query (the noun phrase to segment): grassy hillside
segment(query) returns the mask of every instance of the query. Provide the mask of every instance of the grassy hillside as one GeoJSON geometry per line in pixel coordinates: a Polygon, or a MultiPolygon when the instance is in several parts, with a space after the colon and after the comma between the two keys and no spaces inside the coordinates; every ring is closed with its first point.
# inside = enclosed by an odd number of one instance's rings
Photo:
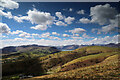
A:
{"type": "Polygon", "coordinates": [[[14,62],[18,61],[23,59],[24,61],[24,58],[31,58],[44,56],[50,54],[57,53],[55,52],[60,52],[60,50],[58,50],[58,49],[54,47],[42,46],[28,45],[29,46],[24,46],[14,47],[14,49],[17,51],[15,52],[12,50],[9,50],[12,48],[13,49],[13,47],[9,47],[3,48],[3,50],[7,50],[9,51],[4,51],[2,57],[2,61],[3,63],[14,62]],[[9,52],[5,54],[4,55],[5,52],[9,52]]]}
{"type": "Polygon", "coordinates": [[[80,68],[77,69],[64,72],[57,73],[49,75],[35,77],[27,79],[24,80],[79,80],[81,79],[86,80],[90,80],[90,79],[94,80],[99,79],[97,80],[101,79],[108,80],[108,79],[110,80],[110,79],[114,80],[118,80],[119,78],[120,73],[119,69],[119,65],[118,64],[120,60],[120,56],[118,54],[114,55],[113,55],[105,59],[105,60],[98,64],[86,67],[80,68]]]}
{"type": "Polygon", "coordinates": [[[99,63],[103,61],[110,56],[116,54],[118,54],[118,52],[113,52],[111,53],[104,53],[93,55],[86,56],[75,59],[67,63],[62,66],[61,71],[65,71],[72,70],[77,68],[84,67],[92,65],[99,63]]]}
{"type": "MultiPolygon", "coordinates": [[[[118,54],[120,53],[118,49],[119,48],[113,48],[97,46],[88,46],[90,47],[85,47],[71,51],[64,51],[52,54],[47,55],[42,57],[26,58],[19,61],[14,62],[6,63],[3,64],[3,72],[4,78],[8,78],[8,80],[10,80],[11,77],[11,76],[9,75],[13,75],[13,77],[17,75],[21,74],[37,76],[39,77],[34,77],[27,80],[37,80],[35,79],[42,80],[66,80],[74,80],[80,78],[97,78],[97,75],[99,79],[99,73],[102,75],[106,73],[106,75],[107,76],[111,76],[105,72],[107,72],[109,70],[114,72],[115,76],[118,76],[119,73],[117,72],[118,70],[118,59],[119,55],[118,54]],[[115,69],[115,70],[112,69],[116,68],[115,69]],[[104,63],[106,62],[107,64],[104,63]],[[102,70],[103,72],[100,71],[102,70]],[[85,75],[86,77],[83,76],[85,75]],[[9,76],[10,76],[10,77],[6,77],[9,76]],[[7,70],[8,69],[10,70],[7,70]],[[48,75],[45,75],[46,74],[48,75]]],[[[112,78],[117,78],[113,76],[112,76],[112,78]]]]}

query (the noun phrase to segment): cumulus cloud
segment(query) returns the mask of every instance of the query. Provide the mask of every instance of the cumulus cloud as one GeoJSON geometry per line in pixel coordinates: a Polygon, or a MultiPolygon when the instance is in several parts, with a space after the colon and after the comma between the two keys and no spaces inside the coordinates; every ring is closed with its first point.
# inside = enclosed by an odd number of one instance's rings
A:
{"type": "Polygon", "coordinates": [[[13,35],[18,35],[20,37],[27,38],[31,38],[36,36],[39,37],[39,34],[35,33],[30,34],[30,33],[22,31],[23,30],[15,30],[17,31],[13,31],[9,33],[13,35]]]}
{"type": "Polygon", "coordinates": [[[23,22],[23,20],[28,20],[30,19],[26,16],[19,16],[21,17],[17,16],[13,16],[11,12],[5,12],[2,10],[0,10],[0,15],[10,19],[13,19],[18,22],[23,22]]]}
{"type": "Polygon", "coordinates": [[[76,28],[72,30],[70,30],[68,31],[74,34],[75,33],[82,33],[86,31],[85,29],[81,28],[76,28]]]}
{"type": "Polygon", "coordinates": [[[88,36],[85,32],[82,36],[84,38],[89,38],[87,39],[91,38],[95,38],[93,37],[88,36]]]}
{"type": "Polygon", "coordinates": [[[104,5],[96,5],[95,7],[91,7],[90,10],[90,15],[92,20],[90,21],[96,23],[97,23],[101,25],[108,24],[110,23],[110,20],[115,19],[115,17],[117,14],[117,10],[114,8],[109,5],[111,4],[106,4],[104,5]]]}
{"type": "Polygon", "coordinates": [[[61,35],[56,32],[52,32],[52,35],[56,35],[58,36],[61,35]]]}
{"type": "Polygon", "coordinates": [[[95,31],[99,30],[96,28],[94,28],[90,31],[93,33],[95,33],[95,31]]]}
{"type": "Polygon", "coordinates": [[[46,12],[41,12],[35,9],[34,10],[30,10],[27,12],[29,20],[30,20],[32,24],[38,24],[45,25],[49,25],[53,23],[54,19],[53,15],[52,17],[50,13],[46,12]]]}
{"type": "Polygon", "coordinates": [[[111,25],[106,25],[108,26],[105,26],[98,30],[100,32],[108,33],[114,31],[118,30],[113,26],[111,25]]]}
{"type": "Polygon", "coordinates": [[[1,23],[0,21],[0,31],[1,35],[3,33],[10,33],[10,29],[6,23],[1,23]]]}
{"type": "Polygon", "coordinates": [[[68,24],[72,24],[72,22],[76,19],[74,17],[70,17],[70,16],[64,19],[64,21],[68,24]]]}
{"type": "Polygon", "coordinates": [[[28,16],[23,16],[19,17],[17,16],[13,16],[13,19],[18,22],[23,22],[23,20],[29,20],[28,16]]]}
{"type": "Polygon", "coordinates": [[[34,36],[38,36],[39,38],[40,35],[36,33],[32,33],[31,35],[34,36]]]}
{"type": "MultiPolygon", "coordinates": [[[[50,36],[52,35],[48,32],[44,33],[43,32],[40,36],[40,38],[46,38],[56,40],[62,40],[58,37],[50,36]]],[[[60,35],[58,33],[54,32],[51,33],[54,35],[60,35]]]]}
{"type": "Polygon", "coordinates": [[[31,29],[40,30],[46,30],[48,27],[45,25],[37,25],[33,27],[31,27],[31,29]]]}
{"type": "Polygon", "coordinates": [[[19,38],[18,40],[12,39],[0,40],[1,41],[5,44],[4,45],[0,45],[0,48],[8,46],[16,46],[25,45],[36,44],[41,45],[48,46],[52,45],[50,46],[58,46],[67,45],[72,44],[70,45],[77,43],[75,42],[80,43],[83,41],[79,40],[77,41],[72,39],[66,40],[56,40],[58,39],[52,40],[38,39],[25,39],[25,38],[21,40],[19,38]]]}
{"type": "Polygon", "coordinates": [[[16,2],[12,0],[0,0],[0,7],[6,8],[9,9],[17,9],[19,6],[20,5],[16,2]]]}
{"type": "Polygon", "coordinates": [[[61,21],[57,21],[55,24],[58,26],[67,26],[67,24],[65,24],[65,23],[61,21]]]}
{"type": "Polygon", "coordinates": [[[87,44],[104,44],[115,43],[119,43],[120,35],[115,35],[111,37],[110,36],[106,36],[102,38],[95,38],[92,40],[85,43],[87,44]]]}
{"type": "Polygon", "coordinates": [[[30,38],[31,37],[29,33],[25,32],[21,32],[23,33],[19,34],[19,38],[20,37],[30,38]]]}
{"type": "Polygon", "coordinates": [[[19,34],[24,32],[21,30],[17,30],[10,33],[13,34],[19,34]]]}
{"type": "Polygon", "coordinates": [[[13,40],[18,41],[25,40],[22,38],[16,38],[13,40]]]}
{"type": "Polygon", "coordinates": [[[71,35],[65,34],[62,35],[65,37],[69,37],[71,35]]]}
{"type": "Polygon", "coordinates": [[[115,20],[111,20],[111,23],[107,25],[103,26],[99,29],[96,28],[92,29],[93,34],[95,31],[98,31],[98,34],[105,33],[106,33],[118,32],[118,29],[120,25],[119,19],[120,17],[120,15],[116,15],[116,16],[115,20]]]}
{"type": "Polygon", "coordinates": [[[84,39],[82,37],[70,37],[76,40],[84,39]]]}
{"type": "Polygon", "coordinates": [[[44,38],[48,38],[51,34],[48,32],[41,34],[41,37],[44,38]]]}
{"type": "Polygon", "coordinates": [[[81,35],[77,34],[73,34],[74,38],[76,35],[77,37],[81,35]]]}
{"type": "Polygon", "coordinates": [[[69,8],[69,11],[72,12],[74,10],[71,8],[69,8]]]}
{"type": "Polygon", "coordinates": [[[87,18],[82,18],[78,20],[80,21],[78,22],[86,24],[92,22],[87,18]]]}
{"type": "Polygon", "coordinates": [[[85,44],[89,44],[87,45],[92,44],[103,44],[116,43],[120,42],[119,39],[120,39],[120,35],[114,35],[116,36],[113,36],[109,37],[111,36],[106,36],[102,38],[94,38],[93,40],[87,41],[83,41],[81,37],[78,37],[78,40],[77,38],[75,39],[61,40],[52,40],[38,39],[24,39],[26,38],[22,39],[20,38],[12,39],[0,40],[1,43],[1,40],[4,44],[5,45],[0,45],[0,48],[8,46],[17,46],[24,45],[35,44],[49,46],[50,45],[55,46],[68,45],[72,44],[70,45],[75,44],[79,44],[77,45],[85,44]]]}
{"type": "Polygon", "coordinates": [[[49,36],[48,38],[50,39],[61,40],[59,37],[49,36]]]}
{"type": "Polygon", "coordinates": [[[7,13],[2,11],[1,9],[0,11],[0,15],[3,16],[4,16],[10,19],[11,18],[13,17],[11,13],[12,12],[7,12],[7,13]]]}
{"type": "Polygon", "coordinates": [[[81,10],[77,11],[77,14],[85,14],[85,11],[84,10],[81,10]]]}
{"type": "Polygon", "coordinates": [[[59,19],[60,20],[64,19],[65,15],[64,17],[61,12],[56,12],[55,14],[59,19]]]}
{"type": "Polygon", "coordinates": [[[120,23],[119,21],[120,15],[115,8],[110,6],[110,4],[106,4],[104,5],[96,5],[95,7],[91,7],[90,12],[91,19],[91,23],[97,23],[101,25],[105,25],[101,28],[99,29],[92,29],[92,32],[98,31],[97,34],[105,33],[109,33],[117,31],[119,29],[116,29],[120,26],[119,22],[120,23]]]}

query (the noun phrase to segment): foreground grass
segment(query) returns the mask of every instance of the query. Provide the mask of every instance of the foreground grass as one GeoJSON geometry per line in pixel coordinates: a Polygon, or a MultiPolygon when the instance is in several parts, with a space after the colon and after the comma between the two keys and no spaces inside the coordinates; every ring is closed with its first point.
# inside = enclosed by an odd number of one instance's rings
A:
{"type": "Polygon", "coordinates": [[[63,65],[62,67],[68,66],[72,64],[74,64],[78,62],[82,62],[86,60],[90,60],[94,59],[95,60],[104,59],[114,54],[117,54],[119,52],[114,52],[110,53],[101,53],[99,54],[86,56],[75,59],[63,65]]]}
{"type": "Polygon", "coordinates": [[[105,79],[103,80],[108,79],[118,80],[119,78],[120,72],[119,67],[118,63],[119,65],[120,58],[119,54],[117,54],[112,56],[111,56],[107,58],[102,62],[98,64],[95,65],[82,68],[79,68],[77,69],[64,72],[62,72],[54,74],[42,76],[34,77],[35,78],[24,79],[27,80],[73,80],[88,79],[86,80],[93,79],[105,79]]]}

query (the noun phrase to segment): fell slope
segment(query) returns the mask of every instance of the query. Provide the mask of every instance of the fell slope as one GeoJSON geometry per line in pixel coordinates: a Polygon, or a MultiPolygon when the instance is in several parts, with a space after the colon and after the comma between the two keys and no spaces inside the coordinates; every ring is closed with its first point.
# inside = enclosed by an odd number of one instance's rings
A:
{"type": "MultiPolygon", "coordinates": [[[[3,65],[4,69],[3,70],[3,74],[10,73],[9,75],[21,74],[25,74],[29,75],[30,74],[34,76],[38,76],[39,77],[35,77],[27,79],[28,80],[37,80],[35,79],[42,80],[79,80],[78,78],[82,79],[83,77],[84,79],[91,78],[98,78],[100,77],[95,75],[99,73],[102,74],[103,74],[109,70],[114,72],[114,67],[115,65],[115,76],[118,76],[119,73],[117,72],[119,68],[117,68],[118,66],[118,59],[120,51],[119,52],[118,48],[113,48],[97,46],[87,46],[89,47],[85,47],[71,51],[64,51],[52,54],[47,55],[42,57],[37,57],[33,59],[18,61],[13,63],[13,62],[8,64],[8,63],[3,65]],[[8,72],[7,69],[10,69],[8,72]],[[18,67],[14,66],[17,65],[18,67]],[[107,64],[104,63],[107,62],[107,64]],[[33,69],[32,71],[30,70],[33,69]],[[100,71],[102,70],[103,72],[100,71]],[[85,75],[86,77],[83,76],[85,75]],[[111,69],[112,67],[113,69],[111,69]],[[114,61],[111,61],[112,60],[114,61]],[[20,70],[22,71],[19,71],[20,70]]],[[[117,77],[111,76],[112,78],[116,78],[117,77]]],[[[104,78],[103,75],[102,77],[104,78]]],[[[109,77],[109,74],[108,75],[109,77]]]]}
{"type": "Polygon", "coordinates": [[[80,80],[80,79],[84,80],[88,80],[93,79],[93,80],[100,79],[108,80],[109,79],[118,80],[119,78],[120,71],[119,70],[119,65],[118,65],[120,60],[120,56],[118,54],[114,54],[116,55],[113,55],[105,59],[105,60],[98,64],[86,67],[80,68],[77,69],[64,72],[57,73],[49,75],[35,77],[27,79],[23,79],[26,80],[80,80]]]}

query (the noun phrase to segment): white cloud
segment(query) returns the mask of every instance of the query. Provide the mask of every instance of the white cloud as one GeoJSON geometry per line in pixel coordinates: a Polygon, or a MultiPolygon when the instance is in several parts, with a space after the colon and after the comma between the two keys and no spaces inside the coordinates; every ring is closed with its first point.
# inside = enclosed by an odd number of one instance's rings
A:
{"type": "Polygon", "coordinates": [[[33,27],[31,27],[31,29],[40,30],[46,30],[48,28],[47,25],[37,25],[33,27]]]}
{"type": "Polygon", "coordinates": [[[106,33],[111,32],[112,32],[116,31],[115,27],[111,25],[108,25],[103,27],[99,30],[98,31],[106,33]]]}
{"type": "Polygon", "coordinates": [[[85,11],[84,10],[81,10],[77,11],[77,14],[85,14],[85,11]]]}
{"type": "Polygon", "coordinates": [[[71,35],[65,34],[62,35],[65,37],[69,37],[71,35]]]}
{"type": "Polygon", "coordinates": [[[95,33],[95,31],[99,30],[96,28],[94,28],[90,31],[93,33],[95,33]]]}
{"type": "Polygon", "coordinates": [[[39,38],[40,35],[36,33],[32,33],[31,35],[34,36],[38,36],[39,38]]]}
{"type": "Polygon", "coordinates": [[[68,24],[72,24],[72,22],[76,19],[74,17],[70,17],[70,16],[64,19],[64,21],[68,24]]]}
{"type": "Polygon", "coordinates": [[[4,16],[10,19],[13,17],[11,13],[12,12],[7,12],[7,13],[2,11],[1,9],[0,11],[0,15],[3,16],[4,16]]]}
{"type": "Polygon", "coordinates": [[[25,40],[22,38],[16,38],[13,40],[18,41],[25,40]]]}
{"type": "Polygon", "coordinates": [[[69,11],[72,12],[74,10],[71,8],[69,8],[69,11]]]}
{"type": "Polygon", "coordinates": [[[23,22],[23,20],[28,20],[30,19],[26,16],[22,16],[18,17],[19,16],[13,16],[11,12],[3,12],[3,10],[0,10],[0,15],[10,19],[13,19],[18,22],[23,22]]]}
{"type": "Polygon", "coordinates": [[[13,16],[13,19],[18,22],[23,22],[23,20],[29,20],[28,16],[23,16],[17,17],[19,16],[13,16]]]}
{"type": "Polygon", "coordinates": [[[0,7],[6,8],[9,9],[17,9],[19,6],[20,5],[16,2],[12,0],[0,0],[0,7]]]}
{"type": "Polygon", "coordinates": [[[50,36],[47,38],[58,40],[62,40],[58,37],[50,36]]]}
{"type": "Polygon", "coordinates": [[[35,10],[37,9],[32,10],[34,11],[30,10],[27,12],[29,20],[30,20],[32,24],[46,25],[49,25],[53,23],[54,19],[53,15],[52,17],[50,13],[46,12],[42,12],[35,10]]]}
{"type": "Polygon", "coordinates": [[[109,21],[116,18],[115,17],[117,14],[117,10],[114,8],[109,5],[111,4],[106,4],[104,5],[96,5],[95,7],[91,7],[90,10],[90,15],[92,20],[91,21],[91,22],[98,23],[101,25],[107,24],[111,22],[109,21]]]}
{"type": "Polygon", "coordinates": [[[7,46],[15,46],[26,45],[35,44],[47,46],[51,45],[54,46],[68,45],[77,44],[79,45],[84,44],[103,44],[116,43],[120,42],[119,39],[120,39],[120,35],[115,35],[111,37],[110,36],[106,36],[102,38],[94,38],[94,39],[89,41],[85,41],[81,40],[83,38],[79,37],[77,38],[79,39],[75,38],[77,39],[73,38],[75,39],[61,40],[52,40],[38,39],[24,39],[26,38],[22,39],[20,38],[12,39],[0,40],[0,42],[3,42],[3,45],[0,45],[0,48],[7,46]]]}
{"type": "Polygon", "coordinates": [[[103,5],[96,5],[95,7],[91,7],[90,12],[91,19],[91,23],[97,23],[101,25],[105,25],[100,29],[92,29],[92,32],[98,31],[97,34],[106,33],[117,32],[118,29],[116,28],[118,28],[120,24],[119,25],[120,21],[119,23],[120,14],[118,14],[117,10],[113,7],[110,6],[110,4],[107,4],[103,5]]]}
{"type": "Polygon", "coordinates": [[[41,38],[48,38],[51,34],[48,32],[41,34],[41,38]]]}
{"type": "Polygon", "coordinates": [[[19,34],[19,38],[20,37],[30,38],[31,36],[32,35],[26,32],[21,32],[23,33],[19,34]]]}
{"type": "Polygon", "coordinates": [[[77,40],[84,39],[82,37],[70,37],[77,40]]]}
{"type": "Polygon", "coordinates": [[[93,37],[88,36],[85,32],[82,36],[84,38],[89,38],[87,39],[91,38],[95,38],[93,37]]]}
{"type": "Polygon", "coordinates": [[[0,34],[0,39],[5,38],[9,37],[1,34],[0,34]]]}
{"type": "MultiPolygon", "coordinates": [[[[111,24],[104,26],[101,28],[100,29],[94,28],[92,30],[93,34],[95,31],[98,31],[97,34],[106,33],[118,32],[118,28],[119,24],[111,24]]],[[[118,21],[114,22],[117,23],[118,23],[118,21]]]]}
{"type": "Polygon", "coordinates": [[[106,36],[102,38],[95,38],[92,40],[85,43],[87,44],[104,44],[115,43],[119,43],[120,41],[119,42],[120,36],[120,35],[115,35],[111,37],[110,36],[106,36]]]}
{"type": "Polygon", "coordinates": [[[66,11],[66,9],[61,9],[64,11],[66,11]]]}
{"type": "Polygon", "coordinates": [[[52,35],[56,35],[58,36],[61,35],[56,32],[52,32],[52,35]]]}
{"type": "Polygon", "coordinates": [[[40,37],[40,35],[36,33],[32,33],[32,34],[25,32],[21,30],[15,30],[17,31],[13,31],[9,33],[13,35],[18,35],[19,37],[28,38],[40,37]]]}
{"type": "Polygon", "coordinates": [[[79,19],[79,22],[86,24],[92,22],[87,18],[83,18],[79,19]]]}
{"type": "Polygon", "coordinates": [[[86,31],[85,29],[81,28],[76,28],[72,30],[70,30],[68,31],[74,34],[75,33],[82,33],[86,31]]]}
{"type": "Polygon", "coordinates": [[[65,15],[64,17],[61,12],[57,12],[55,13],[56,15],[59,19],[60,20],[64,19],[65,15]]]}
{"type": "Polygon", "coordinates": [[[67,24],[65,24],[65,23],[61,21],[57,21],[55,24],[58,26],[67,26],[67,24]]]}
{"type": "Polygon", "coordinates": [[[10,29],[6,23],[1,23],[0,21],[0,33],[10,33],[10,29]]]}
{"type": "Polygon", "coordinates": [[[81,35],[77,34],[73,34],[73,36],[77,36],[77,37],[81,35]]]}
{"type": "Polygon", "coordinates": [[[77,43],[75,42],[80,43],[83,41],[79,40],[77,41],[72,39],[66,40],[56,40],[58,39],[52,40],[38,39],[24,39],[26,38],[22,39],[18,38],[16,39],[12,39],[0,40],[0,43],[2,40],[3,44],[4,45],[0,45],[0,48],[8,46],[15,46],[26,45],[35,44],[47,46],[52,45],[52,46],[56,46],[67,45],[72,44],[70,45],[77,43]]]}
{"type": "Polygon", "coordinates": [[[19,34],[24,32],[21,30],[17,30],[10,33],[13,34],[19,34]]]}
{"type": "Polygon", "coordinates": [[[30,38],[32,34],[25,32],[21,30],[15,30],[17,31],[13,31],[9,33],[13,35],[18,35],[19,37],[30,38]]]}

